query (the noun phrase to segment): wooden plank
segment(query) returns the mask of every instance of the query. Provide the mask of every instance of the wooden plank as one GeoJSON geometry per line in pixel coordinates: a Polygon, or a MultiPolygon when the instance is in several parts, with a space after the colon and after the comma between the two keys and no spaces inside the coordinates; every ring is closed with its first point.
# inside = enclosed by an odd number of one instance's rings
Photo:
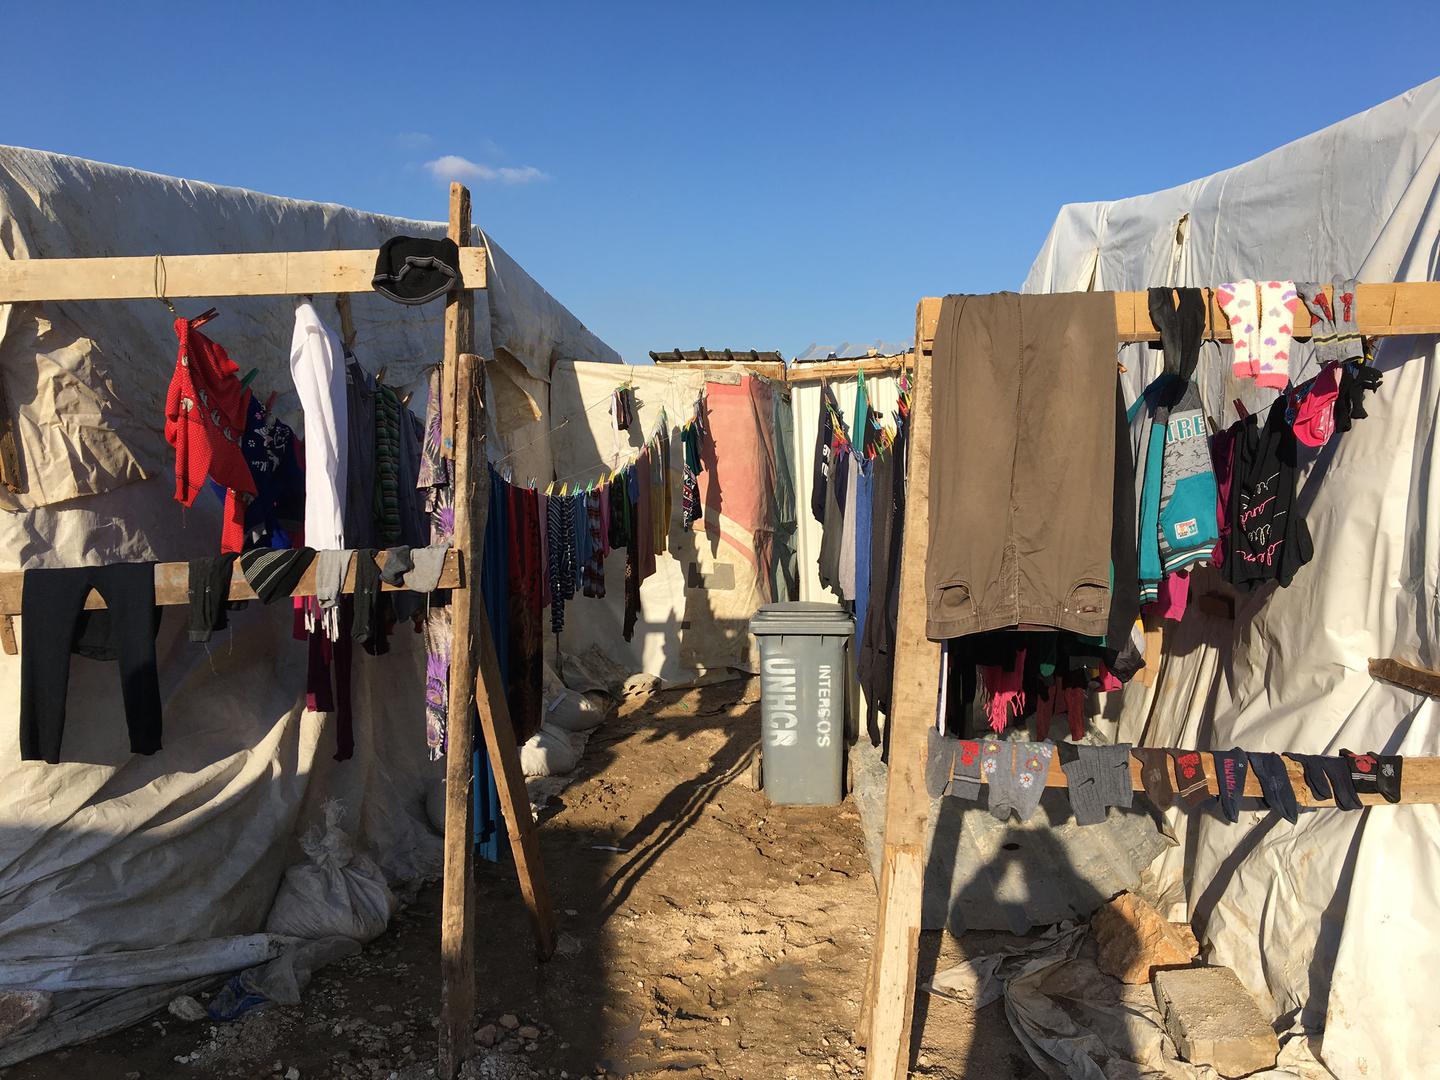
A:
{"type": "Polygon", "coordinates": [[[853,377],[863,370],[866,374],[896,372],[913,365],[912,354],[908,353],[894,356],[858,358],[851,360],[826,361],[791,365],[787,370],[786,377],[790,383],[813,381],[824,379],[853,377]]]}
{"type": "MultiPolygon", "coordinates": [[[[1440,804],[1440,758],[1428,757],[1404,758],[1401,774],[1401,804],[1440,804]]],[[[1283,758],[1299,806],[1319,808],[1335,807],[1334,799],[1316,799],[1305,782],[1303,768],[1298,762],[1283,758]]],[[[1052,756],[1046,779],[1046,788],[1068,787],[1067,777],[1057,756],[1052,756]]],[[[1211,795],[1218,795],[1218,783],[1210,750],[1201,751],[1205,761],[1207,789],[1211,795]]],[[[1247,798],[1259,800],[1263,797],[1262,789],[1254,770],[1248,770],[1243,795],[1247,798]]],[[[1132,785],[1135,791],[1143,791],[1140,762],[1132,756],[1130,763],[1132,785]]],[[[1358,796],[1364,805],[1389,805],[1382,795],[1363,794],[1358,796]]],[[[986,783],[986,776],[982,773],[981,783],[986,783]]]]}
{"type": "MultiPolygon", "coordinates": [[[[184,562],[155,563],[156,603],[162,606],[176,606],[189,604],[188,563],[184,562]]],[[[0,615],[20,615],[24,571],[0,572],[0,615]]],[[[463,558],[453,549],[447,552],[438,588],[455,588],[463,582],[463,558]]],[[[232,576],[229,598],[234,601],[255,599],[256,595],[245,579],[237,561],[232,576]]],[[[302,575],[291,596],[315,595],[316,566],[312,563],[302,575]]],[[[93,589],[86,599],[85,609],[98,610],[107,607],[102,597],[93,589]]],[[[343,587],[344,592],[353,593],[357,564],[352,560],[343,587]]],[[[382,550],[375,555],[377,565],[382,565],[387,553],[382,550]]],[[[399,587],[381,583],[383,591],[403,591],[399,587]]]]}
{"type": "MultiPolygon", "coordinates": [[[[458,430],[456,421],[457,397],[458,355],[462,352],[473,352],[474,314],[473,292],[466,290],[454,290],[446,297],[443,363],[441,377],[441,452],[444,457],[454,460],[458,430]]],[[[471,200],[469,190],[455,181],[450,188],[450,210],[448,234],[466,256],[471,253],[471,200]]]]}
{"type": "Polygon", "coordinates": [[[1432,698],[1440,698],[1440,671],[1420,667],[1395,658],[1370,658],[1368,665],[1369,672],[1373,678],[1394,684],[1432,698]]]}
{"type": "MultiPolygon", "coordinates": [[[[927,727],[934,722],[939,676],[939,646],[926,638],[925,570],[929,543],[929,491],[931,459],[931,383],[929,359],[922,356],[917,364],[908,449],[909,482],[905,518],[892,712],[888,720],[890,748],[878,926],[867,989],[868,1021],[859,1034],[867,1046],[866,1080],[899,1080],[908,1074],[924,864],[925,829],[930,803],[924,781],[927,727]]],[[[924,304],[917,311],[917,339],[924,326],[924,304]]]]}
{"type": "MultiPolygon", "coordinates": [[[[1385,337],[1440,334],[1440,282],[1401,282],[1357,285],[1359,333],[1371,337],[1385,337]]],[[[1150,319],[1147,291],[1115,293],[1117,333],[1121,342],[1158,341],[1159,336],[1150,319]]],[[[921,301],[924,328],[921,339],[924,350],[933,347],[935,321],[939,318],[940,297],[927,297],[921,301]]],[[[1209,298],[1209,324],[1215,340],[1228,341],[1230,337],[1226,320],[1212,294],[1209,298]]],[[[1308,313],[1297,315],[1296,336],[1303,340],[1309,337],[1308,313]]],[[[1327,286],[1327,294],[1334,291],[1327,286]]]]}
{"type": "MultiPolygon", "coordinates": [[[[480,583],[472,568],[464,588],[452,592],[452,634],[447,725],[445,816],[441,926],[441,997],[438,1069],[443,1080],[452,1080],[474,1050],[473,1032],[475,1000],[474,938],[475,904],[473,873],[473,718],[475,710],[475,629],[480,583]]],[[[476,387],[472,355],[467,348],[456,353],[456,383],[466,391],[457,398],[456,429],[460,439],[455,460],[454,543],[474,568],[473,556],[479,549],[479,534],[474,527],[474,485],[470,482],[472,409],[476,387]]]]}
{"type": "MultiPolygon", "coordinates": [[[[142,256],[134,257],[0,260],[0,303],[87,300],[329,294],[371,292],[378,249],[142,256]]],[[[483,249],[461,251],[460,272],[466,289],[486,287],[486,264],[483,249]]]]}
{"type": "Polygon", "coordinates": [[[18,441],[15,431],[15,423],[16,415],[12,411],[4,384],[3,375],[0,375],[0,483],[13,494],[23,493],[25,489],[19,461],[18,441]]]}

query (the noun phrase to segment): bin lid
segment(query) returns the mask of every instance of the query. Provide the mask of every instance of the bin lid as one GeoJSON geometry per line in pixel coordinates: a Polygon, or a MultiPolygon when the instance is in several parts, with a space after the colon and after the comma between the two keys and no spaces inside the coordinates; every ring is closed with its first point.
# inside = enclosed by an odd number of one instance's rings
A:
{"type": "Polygon", "coordinates": [[[749,623],[750,632],[755,635],[803,634],[824,635],[850,635],[853,630],[853,618],[843,605],[835,603],[794,601],[765,605],[758,609],[749,623]]]}

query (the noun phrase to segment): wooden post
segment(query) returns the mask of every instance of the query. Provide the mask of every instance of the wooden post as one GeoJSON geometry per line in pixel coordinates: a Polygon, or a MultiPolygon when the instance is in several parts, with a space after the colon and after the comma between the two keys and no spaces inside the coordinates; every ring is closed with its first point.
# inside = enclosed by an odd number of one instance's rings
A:
{"type": "MultiPolygon", "coordinates": [[[[441,450],[443,456],[454,460],[458,441],[457,360],[459,353],[473,351],[474,333],[473,291],[468,287],[451,291],[447,298],[445,317],[445,348],[441,379],[442,412],[441,417],[441,450]]],[[[457,181],[451,184],[448,236],[462,249],[471,245],[471,202],[469,190],[457,181]]],[[[481,424],[480,433],[483,439],[484,428],[481,424]]]]}
{"type": "MultiPolygon", "coordinates": [[[[464,555],[465,587],[452,591],[452,639],[447,730],[447,773],[441,941],[442,980],[439,1073],[444,1080],[451,1080],[474,1050],[473,1033],[475,991],[473,854],[474,718],[478,714],[504,814],[521,889],[534,926],[540,958],[548,958],[554,951],[553,915],[541,863],[536,832],[480,582],[489,492],[482,359],[473,353],[474,321],[472,290],[461,289],[447,300],[444,369],[442,373],[442,430],[452,434],[455,511],[454,547],[464,555]]],[[[470,195],[458,182],[451,187],[450,234],[463,249],[470,238],[470,195]]]]}
{"type": "Polygon", "coordinates": [[[925,856],[925,831],[930,801],[924,781],[927,726],[934,722],[939,680],[939,647],[926,638],[925,568],[928,554],[929,486],[931,451],[931,362],[923,346],[924,327],[917,311],[916,372],[908,451],[909,468],[892,707],[884,843],[879,894],[879,913],[861,1032],[867,1048],[866,1080],[900,1080],[908,1074],[925,856]]]}
{"type": "MultiPolygon", "coordinates": [[[[473,295],[463,288],[450,294],[446,308],[443,382],[459,392],[442,399],[444,428],[455,432],[452,480],[455,501],[453,546],[464,555],[465,587],[452,591],[452,636],[449,678],[446,766],[446,800],[441,928],[441,990],[439,1073],[444,1080],[451,1080],[474,1050],[473,1033],[475,986],[474,958],[473,807],[473,718],[475,709],[475,618],[480,592],[479,567],[483,524],[477,524],[472,449],[484,443],[474,439],[475,410],[478,393],[473,346],[473,318],[462,317],[461,311],[473,311],[473,295]]],[[[450,233],[459,245],[469,243],[469,192],[457,182],[450,190],[450,233]]]]}

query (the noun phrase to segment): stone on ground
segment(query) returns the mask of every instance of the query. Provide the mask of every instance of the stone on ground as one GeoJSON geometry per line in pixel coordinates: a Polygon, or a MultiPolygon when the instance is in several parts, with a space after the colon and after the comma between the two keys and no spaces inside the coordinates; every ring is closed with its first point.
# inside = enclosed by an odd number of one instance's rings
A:
{"type": "Polygon", "coordinates": [[[1149,981],[1154,969],[1189,965],[1199,953],[1198,944],[1188,925],[1168,922],[1154,906],[1135,893],[1125,892],[1099,909],[1091,919],[1091,929],[1098,946],[1097,967],[1127,984],[1138,985],[1149,981]]]}
{"type": "Polygon", "coordinates": [[[1175,1042],[1179,1056],[1193,1064],[1210,1066],[1226,1077],[1237,1077],[1274,1066],[1280,1049],[1273,1028],[1233,971],[1224,967],[1156,971],[1152,984],[1163,1027],[1175,1042]]]}
{"type": "Polygon", "coordinates": [[[51,993],[44,991],[0,990],[0,1042],[17,1037],[35,1028],[50,1012],[52,1001],[51,993]]]}

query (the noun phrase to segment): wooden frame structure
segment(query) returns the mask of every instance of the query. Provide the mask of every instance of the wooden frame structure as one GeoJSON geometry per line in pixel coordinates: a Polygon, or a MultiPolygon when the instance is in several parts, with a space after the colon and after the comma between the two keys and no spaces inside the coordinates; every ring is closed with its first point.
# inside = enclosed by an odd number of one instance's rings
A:
{"type": "MultiPolygon", "coordinates": [[[[891,716],[890,753],[877,928],[859,1033],[867,1049],[866,1080],[902,1080],[909,1072],[929,797],[924,782],[927,726],[933,722],[940,670],[940,645],[927,639],[925,577],[929,543],[931,436],[932,353],[942,299],[928,296],[917,304],[915,362],[908,482],[891,716]]],[[[1357,291],[1359,332],[1370,337],[1440,334],[1440,283],[1359,284],[1357,291]]],[[[1117,334],[1123,342],[1159,340],[1150,321],[1147,292],[1115,293],[1117,334]]],[[[1406,758],[1402,778],[1402,803],[1440,803],[1440,758],[1406,758]]],[[[1417,669],[1371,660],[1371,671],[1378,677],[1411,680],[1417,669]]],[[[1229,339],[1225,320],[1211,295],[1207,328],[1219,339],[1229,339]]],[[[1330,805],[1311,798],[1297,766],[1287,760],[1300,805],[1330,805]]],[[[1046,786],[1065,786],[1065,773],[1053,760],[1046,786]]],[[[1261,794],[1256,776],[1249,776],[1244,795],[1261,794]]],[[[1138,763],[1132,762],[1132,783],[1140,789],[1138,763]]],[[[1308,337],[1309,324],[1296,325],[1296,337],[1308,337]]],[[[1379,803],[1379,796],[1363,796],[1362,802],[1379,803]]],[[[1208,780],[1214,794],[1215,777],[1208,780]]]]}
{"type": "MultiPolygon", "coordinates": [[[[451,1079],[474,1049],[472,1032],[475,993],[472,810],[474,715],[478,717],[497,783],[521,890],[534,927],[539,957],[547,959],[554,949],[553,918],[529,802],[477,573],[488,502],[482,359],[474,354],[474,291],[487,288],[488,252],[472,244],[469,191],[459,183],[451,185],[448,234],[460,247],[461,284],[446,299],[442,386],[443,450],[453,460],[456,497],[454,546],[440,583],[451,590],[454,632],[450,671],[442,923],[442,1010],[439,1037],[439,1074],[451,1079]]],[[[376,250],[329,251],[0,261],[0,304],[35,301],[301,295],[371,293],[376,250]]],[[[164,605],[188,602],[186,563],[156,565],[157,600],[164,605]]],[[[8,647],[15,645],[9,619],[19,612],[19,574],[0,574],[0,629],[8,647]]],[[[13,458],[14,435],[7,409],[0,419],[0,448],[13,458]]],[[[254,596],[242,576],[232,580],[231,597],[238,599],[254,596]]],[[[293,595],[314,594],[313,569],[296,588],[293,595]]],[[[86,607],[104,606],[93,594],[86,607]]],[[[345,590],[353,591],[353,569],[345,590]]]]}

